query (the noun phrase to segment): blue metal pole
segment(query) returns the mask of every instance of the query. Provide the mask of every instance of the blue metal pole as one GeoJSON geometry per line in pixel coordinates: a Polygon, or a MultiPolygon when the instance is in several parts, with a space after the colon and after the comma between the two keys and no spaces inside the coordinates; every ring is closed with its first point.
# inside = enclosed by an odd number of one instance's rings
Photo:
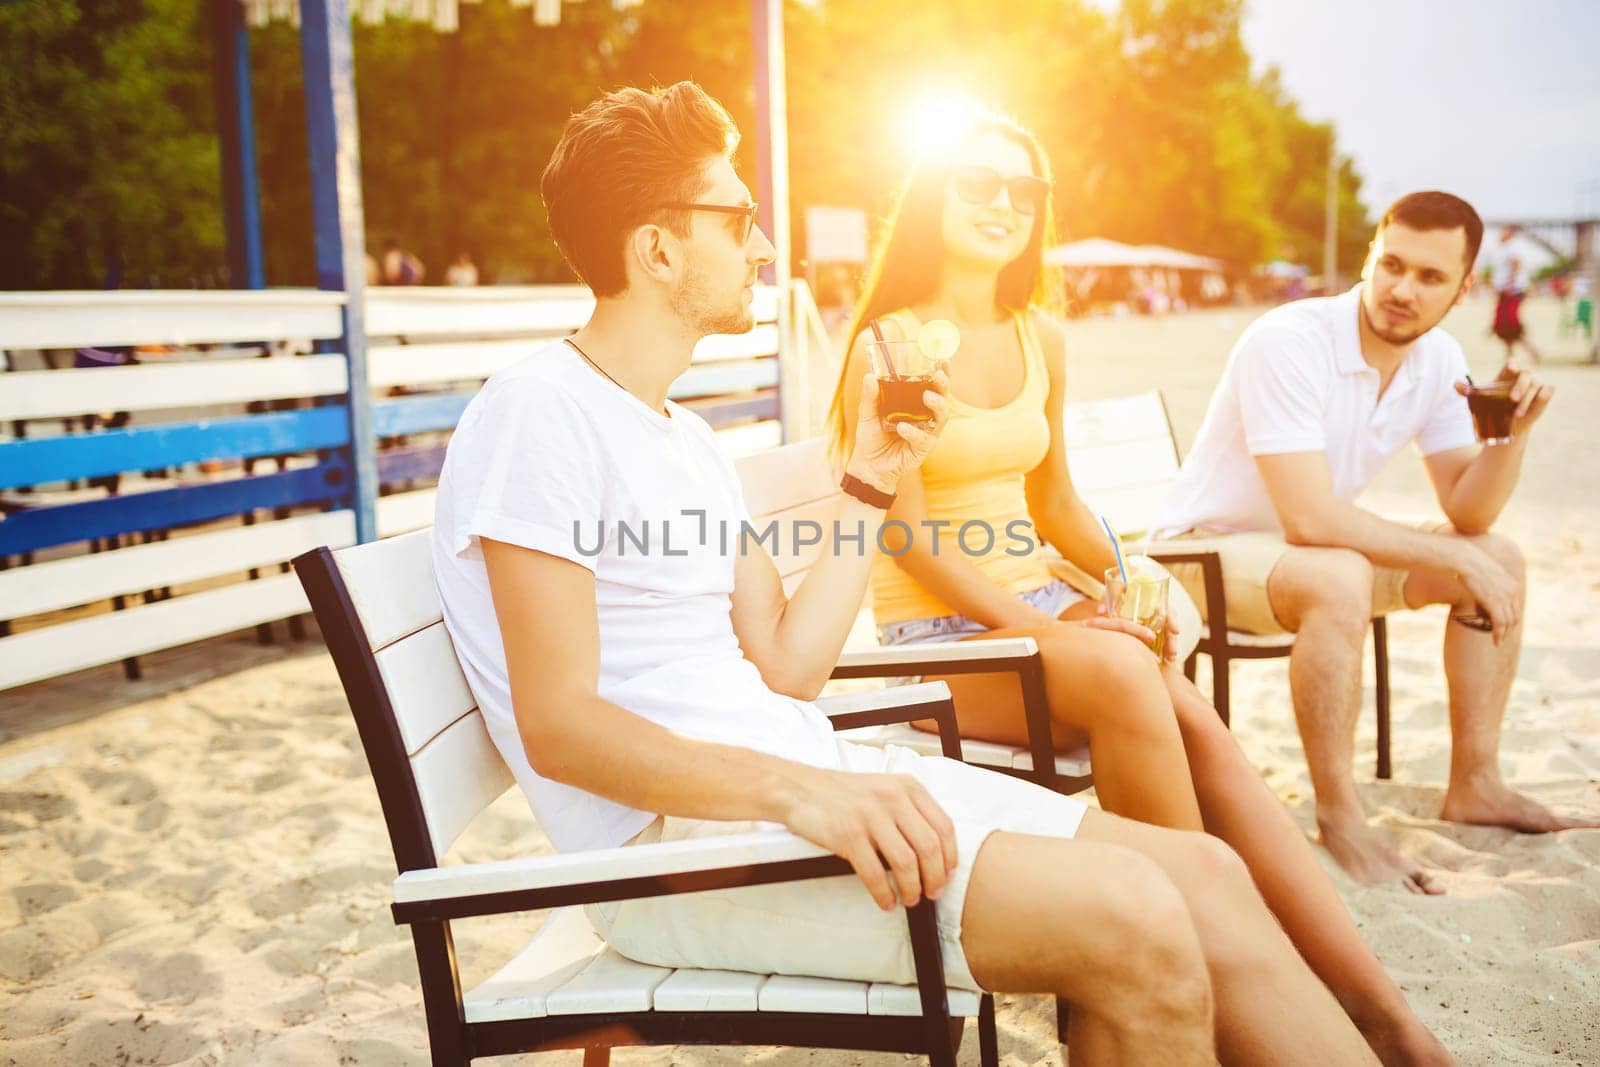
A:
{"type": "Polygon", "coordinates": [[[212,0],[214,90],[220,143],[229,288],[262,289],[265,285],[248,34],[240,0],[212,0]]]}
{"type": "Polygon", "coordinates": [[[376,512],[378,476],[366,358],[365,299],[366,263],[352,36],[347,0],[301,0],[301,51],[307,115],[318,289],[345,292],[343,341],[349,368],[348,403],[352,478],[350,503],[355,515],[358,541],[377,539],[376,512]]]}

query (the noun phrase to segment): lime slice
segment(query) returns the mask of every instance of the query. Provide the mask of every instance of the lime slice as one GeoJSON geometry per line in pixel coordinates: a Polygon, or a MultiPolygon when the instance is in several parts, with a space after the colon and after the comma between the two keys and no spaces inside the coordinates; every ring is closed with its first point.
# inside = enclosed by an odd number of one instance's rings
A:
{"type": "Polygon", "coordinates": [[[918,346],[923,354],[929,361],[937,363],[947,361],[955,355],[960,346],[960,333],[958,328],[952,321],[941,319],[933,319],[921,324],[917,338],[918,346]]]}

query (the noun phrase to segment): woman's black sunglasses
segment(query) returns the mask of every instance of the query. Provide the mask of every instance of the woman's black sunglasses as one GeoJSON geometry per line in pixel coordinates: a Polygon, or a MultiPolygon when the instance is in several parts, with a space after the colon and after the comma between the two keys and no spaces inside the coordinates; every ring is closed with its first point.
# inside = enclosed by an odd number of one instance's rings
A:
{"type": "Polygon", "coordinates": [[[1019,214],[1034,216],[1042,210],[1050,190],[1050,183],[1038,176],[1026,175],[1004,178],[996,171],[986,166],[974,165],[961,168],[951,173],[951,186],[959,197],[967,203],[980,206],[989,204],[1003,185],[1006,189],[1011,205],[1019,214]]]}

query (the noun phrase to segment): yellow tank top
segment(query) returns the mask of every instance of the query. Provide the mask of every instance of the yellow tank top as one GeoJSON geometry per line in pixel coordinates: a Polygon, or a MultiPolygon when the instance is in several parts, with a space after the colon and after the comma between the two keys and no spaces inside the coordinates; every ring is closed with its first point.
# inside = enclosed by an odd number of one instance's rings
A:
{"type": "MultiPolygon", "coordinates": [[[[980,408],[951,397],[950,416],[940,439],[921,467],[929,521],[947,521],[937,532],[938,552],[962,555],[994,583],[1014,594],[1046,586],[1052,579],[1028,514],[1024,476],[1045,459],[1051,442],[1046,410],[1050,375],[1028,313],[1018,312],[1013,320],[1024,358],[1024,379],[1019,393],[1001,407],[980,408]],[[1008,524],[1026,522],[1010,530],[1008,524]],[[981,525],[962,527],[977,520],[981,525]]],[[[875,619],[878,625],[960,613],[922,586],[889,556],[880,552],[874,561],[871,577],[875,619]]],[[[908,309],[891,316],[914,337],[919,322],[908,309]]],[[[930,545],[935,531],[926,527],[911,532],[919,545],[930,545]]]]}

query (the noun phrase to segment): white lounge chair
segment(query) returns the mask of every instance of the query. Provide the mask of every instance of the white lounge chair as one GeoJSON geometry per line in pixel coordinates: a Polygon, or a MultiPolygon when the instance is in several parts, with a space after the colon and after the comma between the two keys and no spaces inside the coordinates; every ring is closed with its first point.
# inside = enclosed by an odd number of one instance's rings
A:
{"type": "MultiPolygon", "coordinates": [[[[396,922],[410,925],[418,961],[433,1064],[462,1065],[483,1057],[539,1050],[585,1048],[585,1067],[604,1067],[612,1046],[653,1044],[778,1045],[927,1054],[934,1067],[953,1067],[965,1017],[977,1017],[981,1063],[995,1067],[997,1055],[993,997],[945,987],[933,907],[926,902],[905,910],[919,984],[912,986],[648,966],[622,957],[595,936],[580,908],[590,903],[851,873],[847,861],[785,831],[444,867],[438,861],[475,816],[513,784],[488,734],[445,631],[431,566],[428,529],[341,550],[317,549],[293,561],[341,677],[373,775],[399,870],[392,909],[396,922]],[[462,989],[450,927],[456,918],[555,908],[530,942],[493,976],[471,989],[462,989]]],[[[944,752],[955,754],[954,712],[947,686],[924,684],[834,698],[820,702],[839,729],[931,718],[941,722],[944,752]]]]}

